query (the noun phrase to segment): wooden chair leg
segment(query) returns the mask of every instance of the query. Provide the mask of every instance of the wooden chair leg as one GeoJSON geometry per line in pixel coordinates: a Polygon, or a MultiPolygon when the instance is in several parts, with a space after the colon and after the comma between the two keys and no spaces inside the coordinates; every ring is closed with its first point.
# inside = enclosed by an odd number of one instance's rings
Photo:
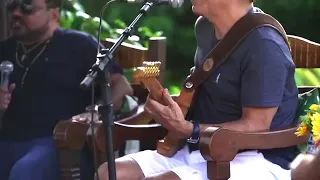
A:
{"type": "Polygon", "coordinates": [[[208,161],[207,164],[207,173],[208,179],[213,180],[228,180],[230,177],[230,162],[222,162],[208,161]]]}
{"type": "Polygon", "coordinates": [[[60,150],[60,162],[62,179],[65,180],[79,180],[80,178],[80,152],[78,151],[60,150]]]}

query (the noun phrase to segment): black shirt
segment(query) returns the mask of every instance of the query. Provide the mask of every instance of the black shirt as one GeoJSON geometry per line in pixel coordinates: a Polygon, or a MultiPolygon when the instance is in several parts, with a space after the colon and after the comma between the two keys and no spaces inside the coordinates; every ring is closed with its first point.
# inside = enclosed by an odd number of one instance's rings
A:
{"type": "MultiPolygon", "coordinates": [[[[10,83],[16,83],[16,87],[12,95],[11,103],[6,111],[2,120],[3,126],[0,132],[0,139],[7,140],[25,140],[38,137],[52,136],[53,130],[58,121],[70,119],[74,115],[81,113],[85,111],[85,107],[89,105],[91,101],[91,90],[84,90],[80,88],[80,83],[85,77],[88,71],[92,66],[96,60],[97,48],[97,42],[91,35],[73,30],[57,29],[50,41],[45,49],[46,43],[39,46],[28,54],[27,58],[22,62],[22,49],[14,38],[9,39],[0,43],[0,61],[8,60],[14,63],[14,70],[10,77],[10,83]],[[22,79],[27,68],[33,60],[34,62],[29,68],[28,72],[25,76],[23,86],[22,79]],[[35,60],[34,58],[40,53],[39,57],[35,60]]],[[[122,73],[121,68],[112,61],[108,67],[109,73],[122,73]]]]}

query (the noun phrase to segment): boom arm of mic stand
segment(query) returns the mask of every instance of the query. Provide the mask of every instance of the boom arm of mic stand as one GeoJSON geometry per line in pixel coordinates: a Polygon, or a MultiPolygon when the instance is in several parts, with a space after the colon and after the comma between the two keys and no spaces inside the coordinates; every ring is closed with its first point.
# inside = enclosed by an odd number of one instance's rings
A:
{"type": "Polygon", "coordinates": [[[98,54],[96,63],[92,67],[87,75],[80,85],[83,88],[89,88],[96,77],[100,86],[102,95],[102,103],[99,108],[99,113],[101,116],[105,132],[106,144],[106,148],[107,152],[106,153],[108,164],[109,180],[116,180],[115,158],[113,149],[113,136],[114,124],[113,107],[111,95],[111,91],[107,69],[106,67],[113,57],[113,54],[119,47],[128,37],[132,35],[135,29],[135,26],[140,19],[148,12],[155,3],[151,2],[147,2],[140,10],[140,12],[136,18],[133,21],[125,30],[119,38],[117,42],[109,49],[104,50],[105,54],[98,54]]]}
{"type": "Polygon", "coordinates": [[[140,9],[140,12],[130,25],[129,25],[121,35],[117,41],[111,48],[107,50],[106,54],[98,54],[97,57],[99,58],[106,57],[102,60],[98,61],[94,64],[85,78],[81,83],[80,86],[83,88],[89,88],[93,81],[97,76],[97,72],[100,71],[105,71],[105,68],[109,62],[113,58],[113,54],[119,47],[129,36],[133,35],[135,28],[135,26],[139,21],[151,8],[154,4],[153,2],[146,2],[144,6],[140,9]]]}

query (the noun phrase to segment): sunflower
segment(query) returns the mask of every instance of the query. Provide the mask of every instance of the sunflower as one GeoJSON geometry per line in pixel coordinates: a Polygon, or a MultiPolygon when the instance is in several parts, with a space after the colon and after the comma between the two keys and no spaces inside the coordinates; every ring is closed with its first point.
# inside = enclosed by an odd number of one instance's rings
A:
{"type": "Polygon", "coordinates": [[[312,132],[314,137],[313,138],[313,139],[316,143],[319,139],[320,141],[320,114],[317,112],[313,114],[312,119],[312,132]]]}
{"type": "Polygon", "coordinates": [[[300,127],[299,127],[295,133],[297,136],[303,136],[308,134],[309,132],[307,125],[303,122],[302,122],[300,127]]]}

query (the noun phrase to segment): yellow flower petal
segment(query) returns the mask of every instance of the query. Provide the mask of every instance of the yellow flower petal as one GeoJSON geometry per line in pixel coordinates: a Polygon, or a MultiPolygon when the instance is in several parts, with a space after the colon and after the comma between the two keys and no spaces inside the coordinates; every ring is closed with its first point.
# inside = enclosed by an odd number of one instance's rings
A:
{"type": "Polygon", "coordinates": [[[316,141],[320,140],[320,136],[319,135],[315,136],[314,134],[313,138],[314,142],[318,142],[316,141]]]}
{"type": "Polygon", "coordinates": [[[313,104],[308,108],[311,110],[318,111],[319,109],[319,105],[315,104],[313,104]]]}
{"type": "Polygon", "coordinates": [[[314,136],[319,136],[320,134],[320,114],[318,113],[314,113],[316,114],[313,114],[311,123],[312,125],[312,132],[314,136]]]}
{"type": "Polygon", "coordinates": [[[305,123],[302,123],[302,126],[299,127],[295,133],[295,136],[296,134],[299,138],[299,136],[303,136],[309,133],[307,126],[306,127],[305,123]]]}
{"type": "Polygon", "coordinates": [[[311,118],[312,116],[310,112],[308,112],[307,115],[308,118],[311,118]]]}

